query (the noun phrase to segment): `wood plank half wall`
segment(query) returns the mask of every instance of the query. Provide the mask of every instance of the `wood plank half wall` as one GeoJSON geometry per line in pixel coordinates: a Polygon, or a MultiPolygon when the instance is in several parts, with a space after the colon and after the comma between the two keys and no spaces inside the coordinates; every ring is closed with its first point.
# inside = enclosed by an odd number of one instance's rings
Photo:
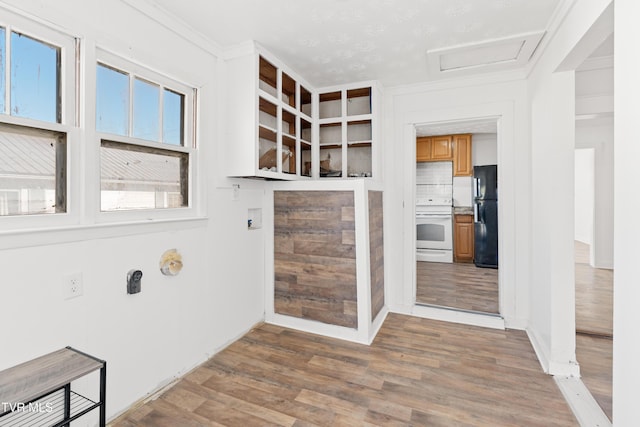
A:
{"type": "Polygon", "coordinates": [[[354,202],[354,191],[275,191],[274,196],[275,313],[351,328],[358,328],[357,305],[356,257],[354,202]]]}
{"type": "Polygon", "coordinates": [[[375,319],[384,305],[384,256],[383,233],[383,199],[381,191],[370,191],[368,192],[369,214],[369,234],[370,256],[371,303],[371,322],[375,319]]]}

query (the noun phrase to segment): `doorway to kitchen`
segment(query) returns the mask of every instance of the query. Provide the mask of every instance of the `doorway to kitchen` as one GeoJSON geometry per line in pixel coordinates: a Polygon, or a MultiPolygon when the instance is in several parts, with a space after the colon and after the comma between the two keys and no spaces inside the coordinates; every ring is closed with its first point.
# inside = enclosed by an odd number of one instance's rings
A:
{"type": "Polygon", "coordinates": [[[416,231],[416,304],[426,306],[499,316],[500,312],[499,300],[498,251],[498,119],[488,118],[416,125],[415,227],[416,231]]]}
{"type": "Polygon", "coordinates": [[[575,208],[575,307],[576,353],[582,380],[606,416],[612,421],[613,286],[614,168],[613,54],[613,33],[575,70],[575,94],[576,102],[574,174],[575,208]]]}

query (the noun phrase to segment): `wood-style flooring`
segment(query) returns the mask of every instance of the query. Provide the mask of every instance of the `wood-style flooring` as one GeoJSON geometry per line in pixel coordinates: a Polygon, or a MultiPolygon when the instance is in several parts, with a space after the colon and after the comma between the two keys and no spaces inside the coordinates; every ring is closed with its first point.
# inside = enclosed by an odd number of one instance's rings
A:
{"type": "Polygon", "coordinates": [[[337,426],[576,426],[577,422],[551,377],[543,373],[526,334],[521,331],[503,331],[441,322],[390,313],[371,347],[265,324],[256,328],[190,373],[156,399],[129,411],[113,422],[112,427],[161,426],[337,426]]]}
{"type": "Polygon", "coordinates": [[[612,373],[613,319],[613,270],[591,268],[589,264],[589,246],[576,240],[575,249],[576,315],[576,357],[580,367],[582,380],[607,416],[612,420],[612,373]]]}
{"type": "Polygon", "coordinates": [[[589,264],[589,246],[583,243],[575,241],[575,249],[576,315],[576,332],[613,337],[613,270],[592,268],[589,264]]]}
{"type": "Polygon", "coordinates": [[[613,340],[609,338],[582,334],[576,334],[576,357],[580,367],[582,381],[589,390],[596,401],[611,421],[612,419],[612,354],[613,340]]]}
{"type": "Polygon", "coordinates": [[[480,268],[471,263],[438,263],[417,261],[416,288],[416,303],[422,304],[446,307],[462,310],[495,314],[499,314],[498,277],[498,269],[480,268]]]}

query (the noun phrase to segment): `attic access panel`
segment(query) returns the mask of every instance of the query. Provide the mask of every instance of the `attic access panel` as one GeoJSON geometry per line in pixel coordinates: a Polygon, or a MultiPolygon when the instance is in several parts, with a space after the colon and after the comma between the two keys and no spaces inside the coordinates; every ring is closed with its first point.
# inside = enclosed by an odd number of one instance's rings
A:
{"type": "Polygon", "coordinates": [[[545,33],[543,32],[528,33],[505,38],[489,40],[481,42],[427,51],[427,55],[429,66],[429,74],[433,77],[443,77],[453,75],[462,75],[474,73],[481,71],[505,71],[525,67],[535,51],[545,33]]]}

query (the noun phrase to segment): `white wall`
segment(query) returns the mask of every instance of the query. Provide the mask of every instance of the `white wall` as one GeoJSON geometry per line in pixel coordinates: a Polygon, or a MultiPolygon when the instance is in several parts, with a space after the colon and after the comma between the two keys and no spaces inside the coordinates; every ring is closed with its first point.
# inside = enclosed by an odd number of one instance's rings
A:
{"type": "MultiPolygon", "coordinates": [[[[614,139],[612,118],[602,123],[597,122],[590,125],[588,120],[576,127],[576,148],[591,148],[593,152],[593,204],[591,209],[592,213],[592,242],[590,262],[593,267],[600,268],[613,268],[614,247],[614,139]]],[[[619,197],[626,197],[622,193],[619,197]]]]}
{"type": "MultiPolygon", "coordinates": [[[[231,182],[220,176],[224,158],[220,156],[224,106],[221,77],[225,71],[213,55],[139,13],[122,1],[72,0],[61,2],[44,2],[36,0],[13,0],[6,3],[41,17],[82,40],[90,57],[96,44],[200,88],[199,188],[202,216],[195,220],[153,221],[115,225],[94,225],[90,212],[75,224],[58,230],[26,230],[7,232],[0,235],[0,265],[2,269],[2,307],[0,311],[3,339],[0,348],[0,370],[68,345],[106,359],[108,364],[107,414],[110,418],[146,395],[197,365],[264,318],[264,236],[261,230],[247,231],[247,208],[262,207],[264,192],[257,184],[242,181],[239,201],[231,201],[231,182]],[[158,266],[160,255],[173,247],[183,254],[184,267],[180,275],[172,277],[161,276],[158,266]],[[84,284],[84,296],[64,301],[62,294],[62,275],[81,271],[84,284]],[[132,267],[143,270],[142,293],[132,296],[126,294],[125,277],[132,267]]],[[[86,137],[81,142],[88,147],[95,143],[91,129],[80,129],[86,137]]],[[[72,176],[72,189],[79,189],[84,178],[72,176]]],[[[71,153],[72,158],[81,159],[84,151],[71,153]]],[[[95,170],[96,165],[86,164],[86,171],[95,170]]],[[[93,65],[88,63],[86,73],[93,73],[93,65]]]]}
{"type": "Polygon", "coordinates": [[[575,204],[575,239],[588,245],[591,245],[593,240],[593,221],[594,199],[594,149],[575,149],[575,204]]]}
{"type": "Polygon", "coordinates": [[[612,58],[592,58],[587,60],[576,72],[576,115],[589,115],[613,112],[613,94],[614,88],[612,58]]]}
{"type": "Polygon", "coordinates": [[[640,207],[639,197],[623,197],[638,194],[638,159],[640,159],[640,146],[637,142],[638,116],[640,109],[640,78],[640,61],[637,51],[637,42],[640,38],[640,29],[637,23],[637,18],[640,14],[640,3],[629,0],[622,0],[615,3],[615,136],[615,225],[614,238],[615,244],[614,313],[613,380],[613,416],[616,426],[637,426],[638,416],[637,388],[640,383],[640,370],[637,365],[640,358],[640,341],[638,337],[640,290],[638,283],[638,252],[637,247],[640,240],[640,229],[637,218],[640,207]]]}
{"type": "MultiPolygon", "coordinates": [[[[611,2],[607,0],[578,0],[572,7],[548,45],[528,80],[531,109],[531,154],[533,189],[531,202],[532,212],[532,263],[535,267],[531,272],[531,317],[529,332],[539,357],[549,373],[556,374],[573,374],[577,372],[575,364],[575,308],[573,242],[574,234],[574,195],[575,85],[574,69],[589,55],[587,42],[592,42],[594,50],[600,43],[584,37],[590,28],[600,17],[611,2]]],[[[605,31],[595,36],[606,37],[605,31]]]]}
{"type": "Polygon", "coordinates": [[[501,82],[496,77],[458,82],[454,85],[447,82],[387,89],[385,143],[383,152],[385,184],[385,262],[387,294],[390,311],[414,313],[415,291],[415,220],[414,216],[415,166],[415,124],[452,120],[464,120],[493,117],[498,118],[498,147],[499,179],[501,183],[501,201],[499,214],[500,230],[500,311],[509,327],[524,328],[528,317],[529,256],[530,224],[528,195],[530,191],[529,168],[529,155],[526,93],[524,80],[501,78],[501,82]]]}
{"type": "Polygon", "coordinates": [[[483,133],[481,134],[473,134],[472,141],[472,161],[474,166],[485,165],[493,165],[498,163],[498,145],[497,141],[498,137],[497,134],[487,134],[483,133]]]}

